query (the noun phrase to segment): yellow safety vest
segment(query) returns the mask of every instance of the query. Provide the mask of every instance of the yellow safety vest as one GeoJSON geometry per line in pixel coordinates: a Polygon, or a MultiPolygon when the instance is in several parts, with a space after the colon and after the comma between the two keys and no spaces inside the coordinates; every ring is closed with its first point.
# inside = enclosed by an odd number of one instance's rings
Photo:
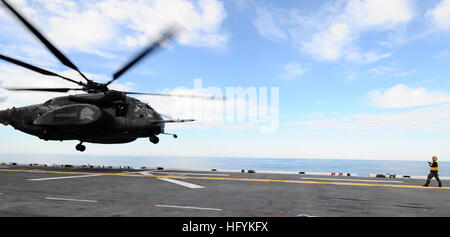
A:
{"type": "Polygon", "coordinates": [[[439,167],[439,165],[437,161],[434,161],[430,166],[430,171],[438,171],[439,167]]]}

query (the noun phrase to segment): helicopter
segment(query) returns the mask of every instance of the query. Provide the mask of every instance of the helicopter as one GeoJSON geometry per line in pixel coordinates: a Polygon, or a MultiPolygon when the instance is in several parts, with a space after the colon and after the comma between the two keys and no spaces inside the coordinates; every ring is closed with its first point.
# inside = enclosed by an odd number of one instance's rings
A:
{"type": "Polygon", "coordinates": [[[27,134],[35,136],[46,141],[51,140],[61,141],[68,140],[80,141],[76,146],[76,150],[82,152],[86,150],[84,143],[115,144],[134,142],[137,138],[149,138],[150,142],[156,145],[159,141],[158,135],[162,134],[171,135],[177,139],[177,134],[164,133],[165,123],[174,123],[193,122],[195,119],[163,119],[163,115],[154,110],[150,105],[127,95],[143,95],[187,97],[205,99],[218,99],[212,96],[185,95],[133,92],[108,89],[108,86],[146,56],[152,53],[172,38],[177,32],[177,28],[170,28],[159,38],[145,48],[113,75],[112,79],[105,83],[96,82],[88,78],[59,50],[52,44],[16,10],[5,0],[0,1],[27,27],[62,64],[78,72],[85,81],[77,81],[50,71],[1,54],[0,59],[44,75],[55,77],[77,84],[79,88],[3,88],[12,91],[57,92],[82,91],[86,94],[77,94],[53,98],[43,103],[22,107],[0,110],[0,123],[6,126],[10,125],[14,128],[27,134]]]}

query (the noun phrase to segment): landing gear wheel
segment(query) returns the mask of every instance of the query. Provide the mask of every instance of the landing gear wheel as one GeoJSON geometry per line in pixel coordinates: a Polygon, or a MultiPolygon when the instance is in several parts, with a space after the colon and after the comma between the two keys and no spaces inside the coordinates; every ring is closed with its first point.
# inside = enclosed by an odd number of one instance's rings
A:
{"type": "Polygon", "coordinates": [[[77,148],[75,149],[81,152],[84,152],[86,149],[86,147],[80,143],[81,144],[77,144],[75,148],[77,148]]]}
{"type": "Polygon", "coordinates": [[[159,138],[155,136],[151,136],[149,139],[151,143],[152,142],[153,144],[157,144],[159,142],[159,138]]]}

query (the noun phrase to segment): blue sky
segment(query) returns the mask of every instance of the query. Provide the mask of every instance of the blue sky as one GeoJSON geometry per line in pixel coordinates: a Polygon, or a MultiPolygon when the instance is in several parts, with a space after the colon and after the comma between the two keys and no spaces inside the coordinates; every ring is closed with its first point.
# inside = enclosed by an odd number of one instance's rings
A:
{"type": "MultiPolygon", "coordinates": [[[[267,88],[270,96],[272,87],[278,89],[278,104],[269,119],[276,119],[276,130],[269,132],[261,132],[261,123],[251,121],[250,116],[232,123],[214,119],[198,109],[213,110],[221,107],[213,102],[147,97],[138,97],[159,111],[174,117],[200,119],[193,124],[169,125],[167,129],[179,135],[177,140],[162,135],[159,145],[154,145],[144,138],[130,144],[110,145],[87,144],[87,152],[94,154],[127,154],[189,156],[383,159],[422,160],[437,155],[442,160],[450,160],[450,149],[447,142],[450,138],[450,97],[449,93],[450,57],[450,0],[419,1],[415,0],[281,1],[247,0],[221,1],[217,0],[91,1],[21,0],[11,2],[85,73],[95,80],[105,81],[136,52],[175,22],[184,29],[174,42],[145,60],[123,76],[112,86],[117,89],[164,92],[201,93],[194,90],[194,79],[201,79],[202,88],[215,87],[225,92],[227,88],[267,88]]],[[[77,74],[63,66],[4,9],[0,10],[0,53],[76,78],[77,74]]],[[[59,142],[46,142],[19,132],[3,125],[0,129],[1,152],[75,153],[75,141],[59,142]]],[[[47,78],[0,61],[0,81],[4,87],[28,86],[57,87],[72,85],[54,78],[47,78]]],[[[7,99],[0,104],[2,109],[39,103],[60,94],[13,93],[0,90],[0,96],[7,99]]],[[[265,106],[257,103],[249,105],[259,109],[265,106]]]]}

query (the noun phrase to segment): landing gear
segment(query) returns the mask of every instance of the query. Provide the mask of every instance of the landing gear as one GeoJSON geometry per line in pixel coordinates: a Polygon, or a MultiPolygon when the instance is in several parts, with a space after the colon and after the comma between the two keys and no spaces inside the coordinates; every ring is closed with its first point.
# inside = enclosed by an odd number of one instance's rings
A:
{"type": "MultiPolygon", "coordinates": [[[[157,144],[159,142],[159,138],[155,135],[153,135],[149,137],[150,142],[154,143],[152,144],[157,144]]],[[[174,137],[172,138],[176,138],[179,137],[175,134],[165,133],[161,133],[159,134],[170,135],[174,137]]]]}
{"type": "Polygon", "coordinates": [[[150,142],[154,143],[152,144],[157,144],[159,142],[159,138],[156,136],[154,135],[149,137],[150,142]]]}
{"type": "Polygon", "coordinates": [[[75,147],[77,151],[83,152],[87,149],[86,148],[83,144],[82,146],[82,142],[80,142],[80,143],[75,146],[77,147],[75,147]]]}
{"type": "Polygon", "coordinates": [[[166,133],[160,133],[163,134],[168,135],[172,135],[174,139],[175,137],[175,140],[178,136],[176,134],[166,133]]]}

